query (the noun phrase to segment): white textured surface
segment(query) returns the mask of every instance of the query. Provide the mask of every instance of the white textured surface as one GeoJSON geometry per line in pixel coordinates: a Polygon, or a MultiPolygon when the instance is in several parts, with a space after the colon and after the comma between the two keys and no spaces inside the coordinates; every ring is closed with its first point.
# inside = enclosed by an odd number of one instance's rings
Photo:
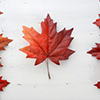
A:
{"type": "Polygon", "coordinates": [[[2,15],[0,15],[0,33],[4,33],[3,37],[4,36],[8,37],[14,40],[12,43],[11,42],[7,48],[6,46],[6,51],[0,51],[0,55],[2,58],[1,62],[5,66],[2,68],[0,68],[0,76],[3,76],[3,79],[7,79],[7,80],[12,83],[6,87],[3,92],[0,92],[0,100],[100,100],[100,90],[93,86],[96,82],[100,80],[100,61],[88,54],[86,52],[95,46],[95,42],[100,43],[100,30],[97,26],[92,24],[92,22],[96,20],[98,17],[99,12],[100,14],[100,5],[99,0],[0,0],[0,11],[2,11],[5,13],[2,15]],[[69,48],[76,51],[73,55],[70,56],[69,60],[65,61],[61,61],[61,65],[59,66],[56,65],[49,61],[50,71],[52,79],[48,80],[47,72],[46,67],[46,63],[44,62],[39,65],[36,67],[34,67],[34,59],[26,59],[25,56],[27,55],[19,51],[19,49],[27,45],[29,45],[22,37],[23,35],[22,30],[22,26],[24,25],[28,27],[33,27],[39,32],[41,32],[40,22],[44,20],[44,17],[45,19],[48,12],[55,23],[56,21],[57,23],[57,31],[59,31],[66,27],[66,29],[74,28],[72,35],[74,38],[69,48]]]}

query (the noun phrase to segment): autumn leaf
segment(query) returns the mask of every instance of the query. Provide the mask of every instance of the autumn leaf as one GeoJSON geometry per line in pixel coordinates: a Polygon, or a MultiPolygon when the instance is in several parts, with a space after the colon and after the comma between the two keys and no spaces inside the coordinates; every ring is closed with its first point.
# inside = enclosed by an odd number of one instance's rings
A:
{"type": "Polygon", "coordinates": [[[3,91],[4,86],[5,87],[9,84],[11,83],[6,81],[8,80],[2,80],[2,76],[0,76],[0,91],[3,91]]]}
{"type": "MultiPolygon", "coordinates": [[[[12,40],[13,39],[8,39],[8,37],[2,37],[3,34],[0,34],[0,50],[5,50],[5,48],[3,47],[7,46],[8,46],[8,45],[12,40]]],[[[0,62],[0,67],[4,67],[3,66],[0,62]]],[[[0,58],[1,60],[1,56],[0,58]]]]}
{"type": "Polygon", "coordinates": [[[2,14],[4,13],[0,11],[0,14],[2,14]]]}
{"type": "Polygon", "coordinates": [[[96,86],[99,90],[100,88],[100,82],[98,82],[95,84],[93,85],[96,86]]]}
{"type": "MultiPolygon", "coordinates": [[[[96,21],[92,23],[95,24],[100,28],[100,18],[98,18],[97,20],[96,18],[96,21]]],[[[100,14],[98,14],[99,16],[100,17],[100,14]]]]}
{"type": "Polygon", "coordinates": [[[100,43],[96,43],[97,47],[93,47],[92,50],[88,51],[87,53],[92,54],[90,55],[95,56],[99,61],[100,59],[100,43]]]}
{"type": "MultiPolygon", "coordinates": [[[[67,60],[71,54],[73,54],[75,51],[69,49],[68,47],[73,39],[73,37],[70,37],[73,30],[73,28],[68,30],[65,29],[65,28],[59,32],[58,33],[56,27],[57,23],[53,23],[53,21],[50,17],[49,14],[48,14],[45,20],[41,22],[42,33],[40,35],[33,27],[29,28],[25,26],[23,26],[23,30],[24,36],[22,37],[30,43],[30,45],[20,49],[20,51],[21,51],[27,54],[27,57],[25,58],[36,58],[35,66],[36,65],[37,65],[41,63],[47,59],[47,68],[49,74],[48,62],[48,58],[49,59],[54,63],[58,65],[60,65],[59,60],[67,60]]],[[[50,75],[48,75],[49,77],[50,80],[50,75]]]]}

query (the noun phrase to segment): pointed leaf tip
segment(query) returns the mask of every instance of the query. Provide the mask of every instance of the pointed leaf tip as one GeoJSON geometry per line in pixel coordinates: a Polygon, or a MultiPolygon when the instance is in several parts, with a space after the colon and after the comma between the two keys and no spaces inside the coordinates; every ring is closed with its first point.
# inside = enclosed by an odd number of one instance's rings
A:
{"type": "Polygon", "coordinates": [[[0,11],[0,14],[2,14],[4,13],[0,11]]]}
{"type": "Polygon", "coordinates": [[[51,18],[50,17],[49,13],[48,12],[47,17],[51,18]]]}
{"type": "Polygon", "coordinates": [[[95,84],[93,85],[96,86],[99,90],[100,88],[100,82],[98,82],[95,84]]]}
{"type": "Polygon", "coordinates": [[[0,67],[4,67],[3,66],[0,61],[0,67]]]}
{"type": "Polygon", "coordinates": [[[71,28],[72,32],[74,29],[75,28],[71,28]]]}
{"type": "Polygon", "coordinates": [[[95,24],[100,28],[100,18],[98,18],[98,20],[97,18],[95,22],[92,23],[95,24]]]}
{"type": "Polygon", "coordinates": [[[0,91],[3,91],[4,86],[5,87],[9,84],[11,83],[6,81],[8,80],[2,80],[2,76],[0,76],[0,91]]]}
{"type": "Polygon", "coordinates": [[[23,30],[28,27],[26,27],[26,26],[22,26],[23,30]]]}
{"type": "Polygon", "coordinates": [[[96,22],[93,22],[93,24],[96,24],[96,22]]]}

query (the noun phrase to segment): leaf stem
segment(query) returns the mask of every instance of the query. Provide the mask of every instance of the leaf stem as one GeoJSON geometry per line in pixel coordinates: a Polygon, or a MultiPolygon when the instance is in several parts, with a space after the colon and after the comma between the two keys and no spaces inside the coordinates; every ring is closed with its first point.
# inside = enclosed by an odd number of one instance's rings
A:
{"type": "Polygon", "coordinates": [[[49,70],[48,59],[47,57],[47,66],[48,78],[51,79],[50,73],[49,70]]]}

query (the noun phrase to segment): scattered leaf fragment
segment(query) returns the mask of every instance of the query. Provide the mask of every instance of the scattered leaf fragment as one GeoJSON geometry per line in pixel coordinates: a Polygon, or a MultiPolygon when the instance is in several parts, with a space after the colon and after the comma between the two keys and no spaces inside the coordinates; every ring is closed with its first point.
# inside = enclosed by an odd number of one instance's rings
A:
{"type": "MultiPolygon", "coordinates": [[[[5,48],[3,47],[7,46],[8,46],[8,45],[12,40],[13,39],[8,39],[8,37],[2,37],[3,34],[0,34],[0,50],[5,50],[5,48]]],[[[0,67],[2,67],[3,66],[0,62],[0,67]]],[[[0,57],[0,59],[1,59],[1,58],[0,57]]]]}
{"type": "Polygon", "coordinates": [[[100,88],[100,82],[98,82],[95,84],[93,85],[96,86],[99,90],[100,88]]]}
{"type": "Polygon", "coordinates": [[[100,43],[96,43],[97,47],[93,47],[92,50],[88,51],[87,53],[92,54],[90,55],[95,56],[99,61],[100,59],[100,43]]]}
{"type": "Polygon", "coordinates": [[[0,91],[3,91],[4,86],[5,87],[9,84],[11,83],[6,81],[8,80],[2,80],[2,76],[0,76],[0,91]]]}
{"type": "Polygon", "coordinates": [[[53,21],[50,17],[49,14],[48,14],[45,20],[41,22],[42,33],[40,35],[33,27],[29,28],[25,26],[23,26],[23,30],[24,36],[22,37],[30,43],[30,45],[22,48],[19,50],[27,54],[27,57],[25,58],[36,58],[35,66],[36,65],[37,65],[41,63],[47,59],[47,58],[51,60],[54,63],[58,65],[60,65],[59,60],[67,60],[71,54],[73,54],[75,51],[68,49],[68,47],[73,39],[73,37],[70,37],[73,30],[73,28],[68,30],[65,29],[65,28],[59,32],[57,32],[56,27],[57,23],[53,23],[53,21]]]}

